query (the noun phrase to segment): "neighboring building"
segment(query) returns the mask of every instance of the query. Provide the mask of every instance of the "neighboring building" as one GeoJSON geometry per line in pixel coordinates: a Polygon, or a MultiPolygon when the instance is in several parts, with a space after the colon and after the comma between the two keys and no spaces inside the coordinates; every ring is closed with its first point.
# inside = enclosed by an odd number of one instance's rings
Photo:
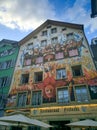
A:
{"type": "Polygon", "coordinates": [[[93,57],[95,64],[97,70],[97,37],[92,39],[90,47],[91,47],[93,57]]]}
{"type": "MultiPolygon", "coordinates": [[[[7,115],[17,111],[24,112],[33,118],[38,119],[45,122],[50,124],[57,128],[56,130],[70,129],[64,125],[68,123],[89,118],[97,120],[97,74],[95,66],[92,58],[87,40],[85,36],[84,31],[83,25],[68,23],[50,20],[48,20],[40,26],[35,30],[19,42],[20,48],[11,87],[9,96],[6,108],[6,113],[7,115]]],[[[50,130],[54,129],[56,128],[50,128],[50,130]]]]}
{"type": "Polygon", "coordinates": [[[6,98],[7,98],[10,87],[13,74],[15,66],[16,60],[18,54],[19,48],[16,41],[9,40],[5,39],[4,39],[0,41],[0,116],[3,116],[4,112],[4,107],[6,103],[6,98]]]}

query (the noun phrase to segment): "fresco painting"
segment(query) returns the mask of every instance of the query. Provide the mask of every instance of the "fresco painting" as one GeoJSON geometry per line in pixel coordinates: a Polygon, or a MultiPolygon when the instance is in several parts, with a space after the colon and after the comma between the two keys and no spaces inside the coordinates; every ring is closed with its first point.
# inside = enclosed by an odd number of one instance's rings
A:
{"type": "MultiPolygon", "coordinates": [[[[70,96],[70,100],[73,101],[75,100],[74,94],[74,90],[73,86],[77,84],[79,85],[82,84],[87,84],[89,87],[92,99],[93,99],[93,92],[95,95],[96,100],[97,98],[96,94],[97,92],[97,88],[96,90],[97,84],[97,72],[94,70],[92,70],[93,66],[91,62],[91,60],[88,55],[88,49],[87,51],[85,44],[84,46],[83,38],[75,33],[74,38],[72,39],[67,39],[65,38],[64,42],[62,42],[62,38],[60,43],[44,45],[30,45],[32,46],[28,48],[26,44],[26,46],[22,53],[20,58],[20,62],[21,66],[30,66],[28,70],[28,67],[26,72],[24,68],[24,72],[20,70],[17,70],[15,73],[15,82],[14,82],[11,90],[9,95],[11,96],[11,95],[16,97],[18,92],[27,91],[28,93],[26,106],[30,104],[31,96],[31,91],[36,90],[41,90],[43,94],[43,103],[49,103],[56,102],[56,89],[60,87],[67,86],[69,91],[70,96]],[[82,63],[83,67],[83,76],[76,77],[76,78],[72,76],[71,66],[74,65],[79,65],[77,64],[82,63]],[[33,77],[34,70],[43,71],[43,81],[41,82],[35,83],[33,77]],[[30,73],[31,75],[29,78],[29,83],[27,84],[19,85],[20,77],[21,74],[25,72],[26,73],[30,73]],[[59,69],[63,69],[61,68],[66,68],[66,77],[62,79],[58,80],[56,78],[56,70],[59,69]],[[25,61],[26,58],[29,61],[25,61]],[[38,60],[37,58],[38,56],[38,60]]],[[[12,101],[15,102],[12,104],[10,105],[10,99],[7,105],[7,106],[14,106],[13,104],[14,104],[15,104],[16,100],[12,101]]]]}
{"type": "Polygon", "coordinates": [[[35,61],[34,63],[33,60],[34,58],[34,62],[35,60],[37,56],[42,56],[44,60],[43,62],[47,62],[47,58],[50,62],[50,60],[56,60],[55,57],[56,57],[56,53],[59,52],[63,52],[63,59],[66,58],[68,58],[76,56],[81,56],[82,54],[83,47],[84,48],[86,48],[83,41],[83,37],[82,37],[78,34],[74,33],[73,36],[74,37],[70,39],[66,38],[65,37],[65,42],[63,38],[61,40],[57,40],[55,44],[55,41],[52,45],[52,43],[46,44],[48,43],[43,44],[41,43],[37,43],[35,40],[35,43],[34,43],[29,46],[29,44],[24,46],[22,53],[20,57],[20,65],[22,66],[31,65],[31,64],[25,64],[24,59],[31,59],[30,63],[32,61],[32,65],[35,64],[35,61]],[[61,42],[62,41],[64,42],[61,42]]]}

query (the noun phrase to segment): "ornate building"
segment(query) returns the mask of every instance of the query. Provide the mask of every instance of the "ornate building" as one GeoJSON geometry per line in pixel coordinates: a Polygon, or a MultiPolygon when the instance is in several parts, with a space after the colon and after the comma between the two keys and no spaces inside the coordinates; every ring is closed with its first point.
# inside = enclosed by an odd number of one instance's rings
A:
{"type": "Polygon", "coordinates": [[[7,104],[6,109],[6,114],[13,112],[19,111],[24,112],[30,115],[30,117],[46,122],[54,126],[54,128],[50,128],[50,130],[57,130],[70,129],[65,126],[67,123],[89,118],[97,120],[97,74],[90,51],[90,49],[86,37],[85,37],[83,25],[68,23],[58,21],[48,20],[19,42],[20,49],[11,86],[7,104]]]}

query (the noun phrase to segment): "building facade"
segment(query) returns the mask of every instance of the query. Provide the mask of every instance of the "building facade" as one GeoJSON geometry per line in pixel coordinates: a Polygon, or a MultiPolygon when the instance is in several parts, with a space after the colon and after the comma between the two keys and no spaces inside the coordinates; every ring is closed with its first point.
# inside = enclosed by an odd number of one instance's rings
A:
{"type": "Polygon", "coordinates": [[[91,41],[91,45],[90,45],[93,56],[94,62],[97,70],[97,36],[95,39],[94,37],[91,41]]]}
{"type": "MultiPolygon", "coordinates": [[[[86,37],[85,37],[83,25],[68,23],[58,21],[48,20],[41,25],[35,30],[19,42],[20,48],[14,74],[6,108],[6,114],[12,113],[17,111],[24,112],[32,118],[38,119],[42,121],[50,124],[54,126],[53,128],[50,128],[50,130],[57,130],[70,129],[65,124],[72,122],[89,118],[97,120],[97,74],[95,66],[91,55],[89,46],[86,37]]],[[[39,129],[41,128],[36,128],[39,129]]]]}
{"type": "Polygon", "coordinates": [[[6,103],[6,98],[7,98],[10,87],[11,82],[15,66],[16,59],[18,54],[19,47],[17,46],[17,42],[15,41],[4,39],[0,41],[0,116],[3,116],[4,112],[4,107],[6,103]]]}

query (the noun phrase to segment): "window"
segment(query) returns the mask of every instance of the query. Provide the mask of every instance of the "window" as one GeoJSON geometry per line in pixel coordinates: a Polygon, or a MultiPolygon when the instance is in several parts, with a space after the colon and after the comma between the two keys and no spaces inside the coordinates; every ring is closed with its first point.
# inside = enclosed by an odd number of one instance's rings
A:
{"type": "Polygon", "coordinates": [[[41,46],[46,46],[47,44],[47,40],[42,40],[41,42],[41,46]]]}
{"type": "Polygon", "coordinates": [[[29,48],[27,49],[32,49],[33,47],[33,43],[29,43],[27,47],[29,48]]]}
{"type": "Polygon", "coordinates": [[[26,104],[27,97],[27,93],[25,92],[23,93],[19,93],[18,96],[18,101],[17,106],[20,107],[27,105],[26,104]]]}
{"type": "Polygon", "coordinates": [[[47,36],[47,30],[46,30],[42,32],[42,36],[47,36]]]}
{"type": "Polygon", "coordinates": [[[72,57],[74,56],[78,56],[78,50],[76,49],[71,49],[73,50],[69,50],[69,56],[72,57]]]}
{"type": "Polygon", "coordinates": [[[0,69],[7,69],[14,66],[15,62],[15,60],[7,60],[9,61],[1,62],[0,65],[0,69]]]}
{"type": "Polygon", "coordinates": [[[24,66],[28,66],[31,65],[31,59],[30,58],[26,58],[25,60],[24,58],[24,66]]]}
{"type": "Polygon", "coordinates": [[[69,97],[68,88],[61,88],[57,90],[58,103],[68,103],[69,101],[69,97]]]}
{"type": "Polygon", "coordinates": [[[97,44],[97,39],[95,39],[95,44],[97,44]]]}
{"type": "Polygon", "coordinates": [[[43,79],[43,72],[35,72],[34,77],[35,82],[41,82],[43,79]]]}
{"type": "Polygon", "coordinates": [[[2,65],[2,69],[6,69],[7,67],[7,62],[3,62],[2,65]]]}
{"type": "Polygon", "coordinates": [[[3,63],[1,61],[0,65],[0,69],[3,69],[3,63]]]}
{"type": "Polygon", "coordinates": [[[28,83],[29,79],[29,74],[22,74],[21,79],[21,84],[25,84],[28,83]]]}
{"type": "Polygon", "coordinates": [[[73,76],[82,76],[83,74],[82,75],[82,70],[81,65],[76,65],[78,66],[73,66],[72,69],[73,76]]]}
{"type": "Polygon", "coordinates": [[[58,79],[62,79],[66,78],[66,70],[64,69],[58,69],[56,72],[56,78],[58,79]]]}
{"type": "Polygon", "coordinates": [[[32,94],[32,105],[41,105],[42,101],[42,95],[41,91],[33,91],[32,94]]]}
{"type": "Polygon", "coordinates": [[[6,62],[6,68],[10,68],[11,66],[12,60],[10,60],[6,62]]]}
{"type": "Polygon", "coordinates": [[[55,54],[55,58],[57,59],[61,59],[64,58],[63,52],[59,52],[55,54]]]}
{"type": "Polygon", "coordinates": [[[73,33],[68,33],[67,35],[67,39],[73,39],[74,35],[73,37],[73,33]]]}
{"type": "Polygon", "coordinates": [[[57,28],[52,28],[51,31],[52,34],[57,32],[57,28]]]}
{"type": "Polygon", "coordinates": [[[58,43],[58,39],[59,38],[55,37],[51,39],[51,42],[57,44],[58,43]]]}
{"type": "Polygon", "coordinates": [[[36,60],[36,64],[44,62],[43,61],[43,57],[37,57],[36,60]]]}
{"type": "Polygon", "coordinates": [[[0,78],[0,87],[2,87],[9,86],[11,81],[11,78],[6,76],[7,77],[4,77],[0,78]]]}
{"type": "Polygon", "coordinates": [[[76,98],[78,102],[88,102],[89,100],[87,89],[85,85],[83,86],[76,86],[75,88],[76,98]]]}

